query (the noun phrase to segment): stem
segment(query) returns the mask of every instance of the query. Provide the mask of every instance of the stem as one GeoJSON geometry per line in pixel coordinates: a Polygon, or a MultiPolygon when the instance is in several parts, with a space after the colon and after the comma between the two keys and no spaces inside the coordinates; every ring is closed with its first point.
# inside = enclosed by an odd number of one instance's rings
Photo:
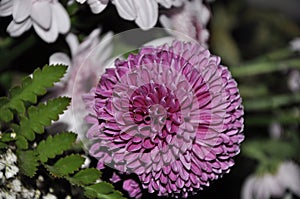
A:
{"type": "Polygon", "coordinates": [[[264,74],[278,71],[286,69],[291,67],[300,69],[300,60],[299,58],[295,58],[295,59],[286,60],[282,61],[276,61],[278,62],[272,61],[267,62],[251,63],[245,64],[238,67],[233,67],[231,68],[231,72],[234,77],[240,77],[247,76],[264,74]]]}
{"type": "Polygon", "coordinates": [[[282,95],[274,96],[267,98],[258,99],[248,100],[244,100],[244,102],[245,110],[250,111],[259,111],[268,110],[280,107],[285,105],[289,105],[295,103],[300,103],[300,94],[291,95],[285,94],[287,95],[282,95]]]}

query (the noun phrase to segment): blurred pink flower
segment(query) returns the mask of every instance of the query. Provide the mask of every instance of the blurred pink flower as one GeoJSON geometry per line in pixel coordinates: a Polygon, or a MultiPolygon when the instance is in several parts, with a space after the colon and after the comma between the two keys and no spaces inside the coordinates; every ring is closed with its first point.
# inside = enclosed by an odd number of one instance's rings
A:
{"type": "MultiPolygon", "coordinates": [[[[128,0],[110,0],[116,7],[118,14],[123,18],[127,20],[135,21],[138,26],[143,29],[147,30],[155,26],[157,22],[158,16],[158,7],[159,9],[158,3],[166,8],[170,8],[172,6],[181,6],[184,0],[128,0]]],[[[87,2],[89,5],[93,13],[99,13],[103,11],[109,2],[109,0],[75,0],[81,3],[87,2]]]]}
{"type": "Polygon", "coordinates": [[[243,185],[241,195],[241,199],[268,199],[272,197],[280,198],[284,196],[286,190],[289,190],[299,197],[300,197],[300,167],[292,161],[281,162],[277,172],[274,174],[267,173],[261,176],[254,175],[250,175],[246,180],[243,185]]]}
{"type": "Polygon", "coordinates": [[[79,132],[83,132],[84,120],[75,120],[76,114],[79,114],[83,116],[87,114],[84,103],[81,98],[82,94],[88,92],[92,87],[96,85],[100,76],[105,71],[103,64],[110,58],[112,51],[112,47],[111,43],[112,33],[107,33],[101,40],[99,37],[100,33],[100,29],[95,29],[80,45],[77,38],[74,34],[69,34],[66,39],[71,49],[72,58],[70,59],[67,54],[59,52],[52,55],[49,60],[50,64],[65,64],[69,66],[67,73],[61,82],[56,85],[52,92],[52,97],[63,96],[73,97],[72,98],[71,110],[70,108],[61,115],[58,122],[61,122],[68,125],[68,130],[79,132]]]}
{"type": "Polygon", "coordinates": [[[240,152],[239,144],[244,140],[243,129],[243,110],[237,84],[226,67],[220,65],[220,58],[215,56],[198,44],[187,43],[176,41],[169,45],[164,45],[156,48],[150,47],[143,47],[138,54],[130,54],[127,60],[116,60],[114,68],[106,69],[98,84],[85,98],[90,114],[86,119],[92,125],[85,136],[91,141],[90,154],[98,159],[98,168],[103,169],[103,163],[125,173],[135,173],[139,178],[143,187],[151,193],[156,192],[160,196],[186,197],[209,185],[210,181],[217,179],[229,171],[234,164],[233,157],[240,152]]]}
{"type": "Polygon", "coordinates": [[[19,36],[29,29],[33,26],[37,34],[45,41],[49,43],[54,42],[57,38],[59,33],[63,34],[68,32],[70,28],[70,20],[68,14],[63,6],[56,0],[38,0],[40,1],[32,0],[2,0],[0,5],[1,15],[3,16],[12,15],[13,19],[7,28],[8,33],[13,37],[19,36]]]}
{"type": "Polygon", "coordinates": [[[207,42],[209,38],[209,32],[206,27],[209,21],[211,14],[208,8],[203,4],[202,0],[194,0],[190,1],[185,1],[183,7],[173,9],[169,10],[164,14],[160,16],[160,21],[163,27],[167,28],[166,31],[167,31],[176,38],[182,40],[188,41],[192,39],[197,41],[203,46],[207,47],[207,42]]]}

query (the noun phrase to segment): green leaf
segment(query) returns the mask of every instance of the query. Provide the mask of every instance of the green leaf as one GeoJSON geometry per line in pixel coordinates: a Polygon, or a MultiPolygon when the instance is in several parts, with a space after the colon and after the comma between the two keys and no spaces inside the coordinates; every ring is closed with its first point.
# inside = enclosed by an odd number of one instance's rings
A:
{"type": "Polygon", "coordinates": [[[0,149],[3,149],[7,147],[8,145],[6,143],[0,142],[0,149]]]}
{"type": "Polygon", "coordinates": [[[50,100],[46,103],[41,103],[36,107],[33,106],[29,107],[28,112],[28,117],[20,117],[20,124],[19,128],[15,129],[19,134],[24,136],[27,140],[33,141],[35,137],[35,133],[43,133],[44,131],[44,127],[50,125],[52,120],[53,121],[54,121],[58,119],[60,114],[66,109],[70,102],[70,98],[64,97],[54,99],[50,100]]]}
{"type": "Polygon", "coordinates": [[[32,78],[28,76],[22,82],[22,86],[17,86],[11,89],[9,98],[5,97],[0,99],[0,120],[7,122],[13,119],[13,115],[12,110],[15,110],[22,115],[25,113],[25,109],[24,102],[37,103],[37,96],[43,95],[46,93],[46,89],[52,87],[54,83],[58,81],[65,74],[66,70],[66,66],[60,65],[50,66],[46,65],[41,69],[36,69],[33,73],[32,78]]]}
{"type": "Polygon", "coordinates": [[[88,185],[93,183],[98,179],[100,178],[101,174],[102,173],[98,170],[94,168],[88,168],[83,170],[82,170],[77,173],[73,176],[72,177],[68,177],[68,179],[72,184],[81,185],[88,185]]]}
{"type": "Polygon", "coordinates": [[[66,150],[70,149],[72,145],[76,140],[76,134],[68,132],[64,132],[56,135],[54,137],[50,136],[47,139],[40,142],[37,148],[37,151],[39,155],[39,160],[40,158],[41,162],[45,162],[49,159],[47,158],[53,158],[57,155],[59,155],[63,153],[66,150]]]}
{"type": "Polygon", "coordinates": [[[99,183],[85,187],[85,191],[84,193],[88,198],[109,199],[123,199],[122,194],[118,191],[114,190],[114,187],[110,184],[106,182],[101,182],[99,183]]]}
{"type": "Polygon", "coordinates": [[[25,137],[21,135],[17,135],[17,139],[16,144],[18,148],[19,149],[23,149],[21,150],[26,149],[28,148],[28,142],[25,137]]]}
{"type": "Polygon", "coordinates": [[[59,177],[63,177],[73,173],[79,169],[84,162],[84,158],[77,154],[73,154],[60,159],[52,166],[46,165],[46,168],[55,176],[59,177]]]}
{"type": "Polygon", "coordinates": [[[38,162],[38,157],[37,159],[36,154],[34,151],[30,150],[31,151],[18,151],[17,156],[18,154],[18,159],[20,170],[21,172],[30,177],[33,177],[35,174],[37,170],[38,162]]]}
{"type": "Polygon", "coordinates": [[[5,108],[5,105],[9,103],[9,99],[6,97],[1,97],[0,100],[0,120],[8,122],[9,121],[13,119],[13,113],[7,108],[5,108]]]}

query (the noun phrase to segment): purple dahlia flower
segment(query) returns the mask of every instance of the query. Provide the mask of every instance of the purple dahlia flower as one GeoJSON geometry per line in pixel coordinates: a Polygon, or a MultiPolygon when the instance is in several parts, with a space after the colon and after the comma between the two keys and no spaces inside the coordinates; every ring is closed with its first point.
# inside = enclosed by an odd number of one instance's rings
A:
{"type": "Polygon", "coordinates": [[[169,46],[165,45],[154,48],[150,47],[143,47],[138,54],[130,54],[126,60],[115,60],[115,68],[106,69],[96,88],[92,89],[90,94],[84,97],[90,112],[87,121],[92,124],[86,136],[91,142],[89,149],[90,154],[98,159],[98,168],[101,169],[104,164],[125,173],[135,173],[139,178],[143,188],[147,189],[151,193],[155,192],[160,196],[185,197],[208,185],[210,181],[217,179],[227,172],[234,165],[233,157],[239,153],[239,146],[244,138],[243,132],[243,110],[237,84],[226,67],[220,65],[220,58],[212,55],[205,49],[198,44],[175,41],[169,46]]]}

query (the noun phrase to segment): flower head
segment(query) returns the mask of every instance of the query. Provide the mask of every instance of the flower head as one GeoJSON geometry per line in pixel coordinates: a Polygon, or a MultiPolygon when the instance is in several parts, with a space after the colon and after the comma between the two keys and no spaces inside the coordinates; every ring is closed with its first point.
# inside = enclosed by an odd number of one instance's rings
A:
{"type": "Polygon", "coordinates": [[[54,42],[57,38],[59,33],[65,33],[69,31],[70,27],[70,20],[68,15],[64,7],[56,0],[38,0],[40,1],[32,0],[3,0],[0,4],[0,10],[4,9],[5,16],[12,14],[13,18],[7,29],[10,36],[16,37],[22,34],[33,26],[37,34],[45,41],[49,43],[54,42]]]}
{"type": "MultiPolygon", "coordinates": [[[[111,0],[111,1],[116,7],[118,14],[123,18],[127,20],[135,21],[138,26],[143,29],[147,30],[155,26],[158,18],[158,14],[159,4],[165,7],[165,8],[169,8],[173,6],[177,7],[182,5],[183,0],[149,0],[145,1],[137,0],[111,0]]],[[[109,2],[109,0],[76,0],[77,2],[82,3],[87,2],[89,5],[93,13],[99,13],[103,11],[106,7],[109,2]]]]}
{"type": "Polygon", "coordinates": [[[252,175],[247,178],[243,186],[242,191],[242,199],[268,199],[272,197],[280,198],[284,196],[286,190],[288,189],[299,197],[300,197],[300,167],[294,163],[290,161],[285,162],[281,163],[276,173],[275,174],[267,173],[261,176],[252,175]]]}
{"type": "Polygon", "coordinates": [[[87,118],[88,123],[93,124],[86,136],[91,141],[90,154],[99,160],[99,170],[103,163],[122,172],[135,173],[139,178],[143,187],[152,193],[156,192],[162,196],[171,195],[176,197],[180,196],[185,197],[208,185],[210,181],[218,179],[234,165],[233,157],[239,153],[239,146],[244,137],[241,133],[243,129],[243,109],[236,82],[232,78],[228,69],[220,64],[220,58],[212,55],[205,49],[197,44],[174,41],[171,46],[165,45],[156,48],[150,47],[143,47],[138,54],[132,54],[125,60],[116,60],[114,68],[107,69],[101,78],[96,88],[92,89],[91,94],[86,96],[85,100],[89,108],[90,114],[87,118]]]}

